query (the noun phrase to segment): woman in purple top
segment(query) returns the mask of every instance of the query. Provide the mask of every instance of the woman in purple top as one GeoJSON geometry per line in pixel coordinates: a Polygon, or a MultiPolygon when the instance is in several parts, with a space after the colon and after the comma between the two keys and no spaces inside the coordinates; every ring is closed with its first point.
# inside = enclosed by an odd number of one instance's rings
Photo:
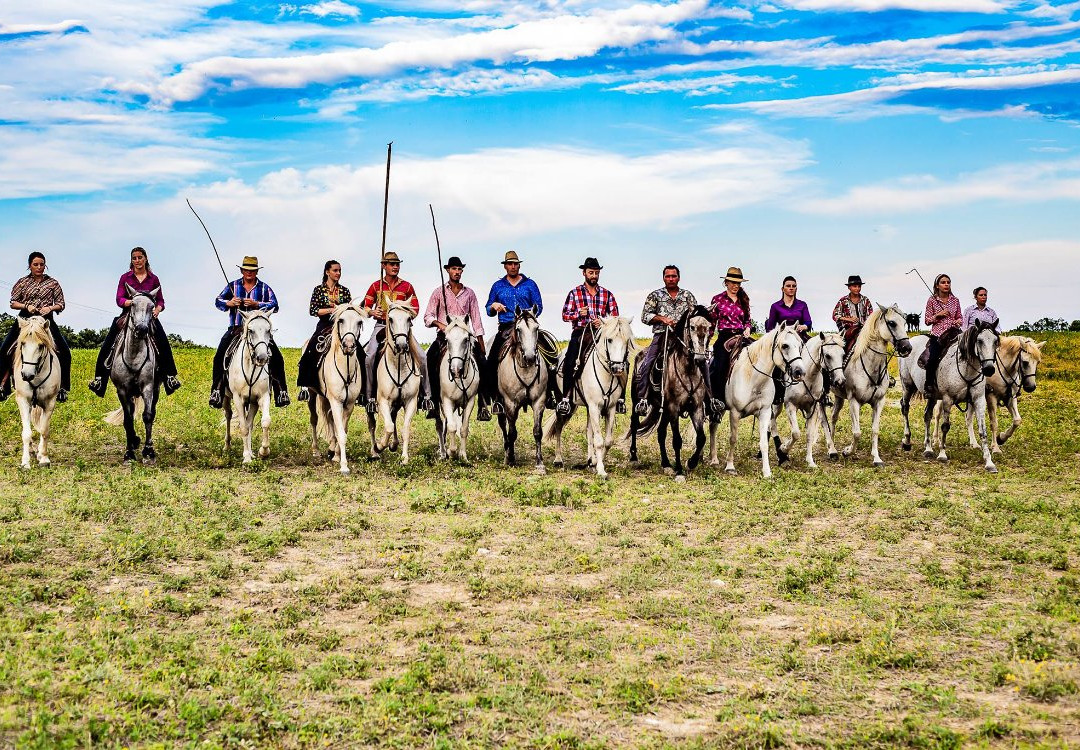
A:
{"type": "MultiPolygon", "coordinates": [[[[133,295],[128,290],[129,286],[135,293],[156,291],[156,303],[153,313],[154,318],[151,330],[157,350],[158,362],[158,377],[162,378],[166,394],[171,394],[181,386],[177,376],[177,369],[169,341],[158,319],[159,313],[164,309],[165,303],[159,278],[151,271],[146,252],[142,247],[134,247],[130,254],[129,271],[121,276],[118,283],[115,300],[118,307],[124,310],[131,305],[133,295]]],[[[88,385],[89,389],[99,397],[103,397],[108,384],[111,359],[116,338],[121,330],[126,313],[121,313],[113,322],[98,355],[94,379],[88,385]]]]}
{"type": "Polygon", "coordinates": [[[747,294],[741,287],[745,280],[739,267],[729,267],[727,274],[724,278],[725,290],[712,298],[710,307],[711,315],[717,330],[717,338],[714,344],[710,365],[711,403],[710,418],[719,419],[726,407],[723,402],[730,363],[730,354],[725,345],[733,337],[739,335],[748,336],[751,329],[750,302],[747,294]]]}
{"type": "Polygon", "coordinates": [[[808,339],[808,331],[813,327],[808,307],[805,302],[796,298],[797,288],[797,280],[792,276],[786,276],[782,285],[782,298],[772,304],[765,326],[766,332],[772,331],[779,323],[787,322],[794,325],[795,329],[802,337],[804,341],[808,339]]]}

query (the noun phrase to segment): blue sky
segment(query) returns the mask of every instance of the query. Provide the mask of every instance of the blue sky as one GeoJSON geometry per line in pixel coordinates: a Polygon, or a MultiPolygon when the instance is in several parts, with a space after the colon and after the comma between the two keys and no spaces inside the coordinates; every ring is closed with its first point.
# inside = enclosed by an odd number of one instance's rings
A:
{"type": "Polygon", "coordinates": [[[112,314],[112,293],[132,245],[145,246],[166,288],[166,328],[208,343],[225,324],[211,301],[224,283],[208,243],[183,201],[189,197],[207,222],[231,272],[244,254],[257,254],[284,305],[277,322],[281,342],[296,345],[311,331],[306,301],[328,257],[344,263],[344,283],[360,293],[377,273],[386,142],[394,140],[388,245],[406,259],[402,271],[426,299],[438,281],[428,204],[434,205],[444,250],[467,260],[466,282],[485,295],[505,250],[516,249],[545,294],[547,327],[566,336],[557,311],[585,256],[597,256],[625,314],[635,316],[668,261],[682,266],[684,285],[707,300],[730,264],[743,267],[756,318],[763,318],[785,275],[792,273],[822,328],[849,272],[862,274],[871,299],[920,310],[927,294],[907,269],[950,273],[965,305],[972,287],[984,284],[1007,326],[1046,315],[1080,319],[1075,283],[1080,261],[1080,3],[1037,0],[822,0],[634,2],[575,0],[260,3],[0,0],[0,243],[5,261],[0,290],[22,275],[27,252],[43,249],[71,304],[61,320],[75,327],[104,327],[112,314]]]}

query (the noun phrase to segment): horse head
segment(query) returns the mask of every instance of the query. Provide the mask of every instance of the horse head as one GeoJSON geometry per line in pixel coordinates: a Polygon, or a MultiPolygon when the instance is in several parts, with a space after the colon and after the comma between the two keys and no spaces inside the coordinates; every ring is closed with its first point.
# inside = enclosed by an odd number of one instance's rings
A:
{"type": "Polygon", "coordinates": [[[898,355],[902,357],[911,353],[912,346],[905,330],[906,322],[905,315],[895,303],[891,306],[887,307],[878,304],[875,332],[883,341],[891,341],[898,355]]]}
{"type": "Polygon", "coordinates": [[[527,309],[515,308],[514,331],[522,361],[526,366],[531,367],[535,365],[538,359],[539,329],[536,306],[527,309]]]}
{"type": "Polygon", "coordinates": [[[987,377],[992,376],[996,369],[997,352],[1001,337],[997,331],[997,320],[988,323],[978,319],[974,323],[964,334],[964,340],[962,347],[970,365],[981,370],[982,374],[987,377]]]}
{"type": "Polygon", "coordinates": [[[804,377],[806,370],[803,358],[803,341],[793,327],[789,327],[786,321],[775,329],[772,347],[773,365],[783,370],[792,382],[799,382],[804,377]]]}
{"type": "Polygon", "coordinates": [[[55,344],[52,338],[48,322],[44,317],[35,315],[28,318],[17,318],[19,329],[17,342],[20,364],[20,373],[23,380],[29,383],[36,377],[41,366],[48,356],[55,348],[55,344]]]}
{"type": "Polygon", "coordinates": [[[240,311],[243,322],[242,336],[251,353],[251,358],[257,366],[262,367],[267,365],[270,356],[269,349],[272,342],[272,325],[270,319],[271,312],[263,310],[245,311],[240,311]]]}
{"type": "Polygon", "coordinates": [[[675,335],[678,340],[682,341],[688,351],[698,363],[704,363],[709,356],[709,342],[713,329],[713,323],[710,317],[708,308],[698,305],[693,308],[687,310],[681,317],[675,328],[675,335]]]}
{"type": "Polygon", "coordinates": [[[393,349],[399,354],[405,354],[410,348],[412,322],[417,313],[408,300],[392,302],[387,310],[386,319],[387,343],[392,345],[393,349]]]}
{"type": "Polygon", "coordinates": [[[153,312],[156,306],[158,295],[160,291],[160,286],[145,292],[139,292],[133,289],[130,285],[125,283],[126,290],[131,302],[128,313],[128,320],[136,337],[141,339],[146,337],[149,332],[153,317],[153,312]]]}
{"type": "Polygon", "coordinates": [[[820,354],[820,363],[823,374],[828,373],[827,377],[833,385],[842,387],[845,383],[844,365],[845,353],[844,339],[842,334],[821,332],[819,336],[821,341],[820,354]]]}
{"type": "Polygon", "coordinates": [[[629,318],[613,316],[602,319],[597,340],[597,351],[602,351],[606,361],[606,365],[612,374],[621,374],[628,371],[630,352],[636,348],[634,341],[629,318]]]}
{"type": "Polygon", "coordinates": [[[345,355],[350,358],[359,347],[359,340],[364,320],[370,315],[357,300],[348,304],[336,306],[330,318],[338,344],[345,355]]]}
{"type": "Polygon", "coordinates": [[[455,380],[463,378],[466,373],[466,363],[473,350],[475,338],[472,330],[470,317],[467,313],[465,316],[450,315],[449,320],[443,332],[446,342],[446,351],[450,376],[455,380]]]}
{"type": "Polygon", "coordinates": [[[1036,374],[1038,365],[1041,361],[1042,355],[1042,347],[1046,344],[1045,340],[1037,343],[1032,339],[1025,337],[1021,339],[1019,359],[1021,384],[1024,391],[1030,393],[1036,391],[1036,374]]]}

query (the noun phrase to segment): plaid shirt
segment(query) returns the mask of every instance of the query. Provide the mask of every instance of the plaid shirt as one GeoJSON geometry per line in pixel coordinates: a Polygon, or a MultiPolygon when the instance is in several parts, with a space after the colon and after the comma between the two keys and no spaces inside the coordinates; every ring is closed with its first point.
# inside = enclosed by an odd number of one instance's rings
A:
{"type": "Polygon", "coordinates": [[[873,305],[867,297],[863,296],[857,304],[852,302],[849,295],[844,295],[836,304],[832,314],[832,318],[836,324],[839,331],[843,332],[853,325],[838,319],[842,317],[855,317],[859,321],[858,326],[863,325],[873,311],[873,305]]]}
{"type": "Polygon", "coordinates": [[[717,331],[741,331],[750,325],[750,317],[737,302],[731,300],[726,291],[714,296],[711,301],[711,312],[710,316],[714,322],[717,331]]]}
{"type": "Polygon", "coordinates": [[[931,335],[939,336],[951,328],[961,328],[963,321],[959,299],[954,295],[950,295],[944,306],[936,296],[928,298],[924,313],[924,323],[931,326],[931,335]],[[932,321],[932,317],[943,310],[948,313],[946,317],[932,321]]]}
{"type": "Polygon", "coordinates": [[[582,284],[572,289],[568,294],[562,310],[562,317],[564,321],[572,324],[574,328],[582,328],[588,325],[591,320],[611,316],[619,316],[618,306],[614,296],[610,291],[598,285],[596,295],[589,295],[586,285],[582,284]]]}
{"type": "Polygon", "coordinates": [[[258,309],[271,312],[277,312],[279,308],[277,299],[271,287],[261,280],[257,280],[255,287],[249,293],[244,289],[243,278],[232,281],[217,297],[214,303],[218,309],[229,313],[229,323],[230,327],[242,325],[241,307],[227,307],[226,302],[232,298],[251,299],[258,302],[258,309]]]}
{"type": "MultiPolygon", "coordinates": [[[[66,306],[64,295],[59,282],[54,278],[44,273],[40,280],[35,280],[31,274],[17,280],[11,290],[11,302],[19,302],[25,304],[31,304],[38,308],[48,306],[59,305],[58,309],[50,313],[47,317],[52,318],[53,314],[63,311],[66,306]]],[[[20,315],[26,315],[25,311],[20,311],[20,315]]]]}
{"type": "Polygon", "coordinates": [[[309,316],[323,318],[318,314],[320,309],[332,308],[339,304],[349,304],[352,300],[351,291],[346,287],[339,284],[336,288],[336,297],[333,297],[328,287],[324,284],[314,287],[309,305],[309,316]]]}
{"type": "Polygon", "coordinates": [[[663,332],[666,326],[662,323],[653,323],[652,319],[657,316],[668,317],[678,321],[685,312],[696,307],[697,303],[695,296],[688,290],[681,288],[673,299],[665,287],[650,292],[645,302],[641,317],[642,322],[652,326],[653,334],[663,332]]]}

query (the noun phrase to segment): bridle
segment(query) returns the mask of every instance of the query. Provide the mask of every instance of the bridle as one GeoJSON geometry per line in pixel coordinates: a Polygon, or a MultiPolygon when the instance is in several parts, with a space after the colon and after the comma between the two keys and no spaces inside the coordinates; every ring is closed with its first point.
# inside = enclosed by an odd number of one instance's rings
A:
{"type": "Polygon", "coordinates": [[[336,372],[344,384],[345,388],[345,404],[351,403],[349,391],[351,385],[360,371],[357,354],[361,350],[356,332],[349,330],[343,333],[342,329],[344,321],[343,316],[339,316],[334,326],[334,333],[338,342],[337,350],[345,357],[345,372],[343,373],[336,356],[331,357],[336,372]],[[351,351],[346,348],[346,343],[351,337],[352,347],[351,351]]]}
{"type": "Polygon", "coordinates": [[[382,359],[383,367],[397,391],[397,396],[393,403],[401,403],[404,384],[412,377],[420,374],[410,343],[411,329],[401,333],[395,333],[392,327],[392,320],[388,313],[386,320],[387,337],[383,344],[384,350],[382,359]],[[397,374],[390,370],[389,357],[392,350],[399,362],[404,359],[409,365],[400,379],[396,376],[404,370],[399,363],[397,370],[397,374]],[[399,350],[396,342],[401,337],[405,342],[404,351],[399,350]],[[392,347],[390,342],[394,342],[392,347]]]}
{"type": "MultiPolygon", "coordinates": [[[[876,376],[870,374],[863,357],[859,357],[860,364],[869,381],[872,383],[875,390],[881,386],[887,378],[889,365],[894,355],[891,354],[887,351],[881,351],[876,349],[867,342],[866,349],[884,357],[883,365],[876,376]]],[[[890,332],[889,337],[895,351],[899,352],[899,342],[907,338],[892,335],[890,326],[890,332]]],[[[885,337],[878,335],[878,338],[885,340],[885,337]]],[[[889,323],[885,321],[887,328],[889,323]]]]}
{"type": "MultiPolygon", "coordinates": [[[[791,365],[795,362],[803,359],[802,354],[787,360],[781,348],[780,353],[781,358],[784,363],[784,377],[780,380],[783,386],[788,387],[798,382],[790,378],[791,365]]],[[[771,344],[770,357],[770,361],[775,364],[775,360],[778,344],[779,335],[775,335],[771,344]]],[[[771,379],[772,373],[766,373],[759,369],[756,363],[752,362],[751,365],[754,370],[763,375],[771,379]]]]}
{"type": "MultiPolygon", "coordinates": [[[[630,347],[627,345],[623,358],[619,360],[613,360],[610,354],[611,337],[595,329],[590,332],[594,341],[594,347],[589,358],[592,363],[593,374],[597,384],[601,384],[600,374],[597,362],[601,362],[599,366],[610,378],[610,387],[600,386],[603,397],[603,403],[608,403],[611,397],[621,386],[618,375],[615,371],[615,365],[622,365],[622,372],[629,372],[629,361],[630,347]],[[604,342],[603,351],[604,355],[602,360],[597,354],[601,351],[600,342],[602,338],[604,342]]],[[[584,398],[579,381],[575,390],[584,398]]]]}
{"type": "Polygon", "coordinates": [[[19,359],[22,366],[29,365],[34,368],[34,376],[28,380],[24,379],[24,381],[31,389],[31,400],[30,405],[32,409],[39,404],[38,395],[39,388],[47,382],[52,373],[53,366],[53,362],[55,355],[53,351],[44,343],[39,344],[47,356],[48,364],[48,369],[43,377],[36,383],[34,381],[40,374],[40,369],[44,356],[35,361],[28,361],[22,358],[22,347],[26,342],[20,345],[20,354],[19,359]]]}
{"type": "Polygon", "coordinates": [[[514,322],[512,362],[515,376],[518,380],[520,385],[528,392],[538,382],[540,374],[539,329],[539,325],[534,316],[528,313],[523,313],[514,322]],[[518,325],[530,321],[536,322],[537,328],[536,334],[537,338],[536,346],[537,350],[535,363],[530,367],[524,360],[524,351],[518,335],[518,325]],[[536,372],[531,381],[526,382],[522,376],[519,367],[519,358],[521,368],[531,369],[535,368],[536,372]]]}
{"type": "MultiPolygon", "coordinates": [[[[148,340],[144,350],[142,361],[136,365],[128,361],[125,355],[130,337],[134,335],[136,339],[142,338],[137,333],[138,329],[133,326],[133,311],[128,313],[124,323],[123,335],[119,337],[113,348],[112,356],[107,364],[111,371],[111,359],[118,354],[125,367],[131,372],[141,372],[150,361],[152,345],[148,340]]],[[[148,294],[140,292],[132,300],[142,297],[153,300],[148,294]]]]}

